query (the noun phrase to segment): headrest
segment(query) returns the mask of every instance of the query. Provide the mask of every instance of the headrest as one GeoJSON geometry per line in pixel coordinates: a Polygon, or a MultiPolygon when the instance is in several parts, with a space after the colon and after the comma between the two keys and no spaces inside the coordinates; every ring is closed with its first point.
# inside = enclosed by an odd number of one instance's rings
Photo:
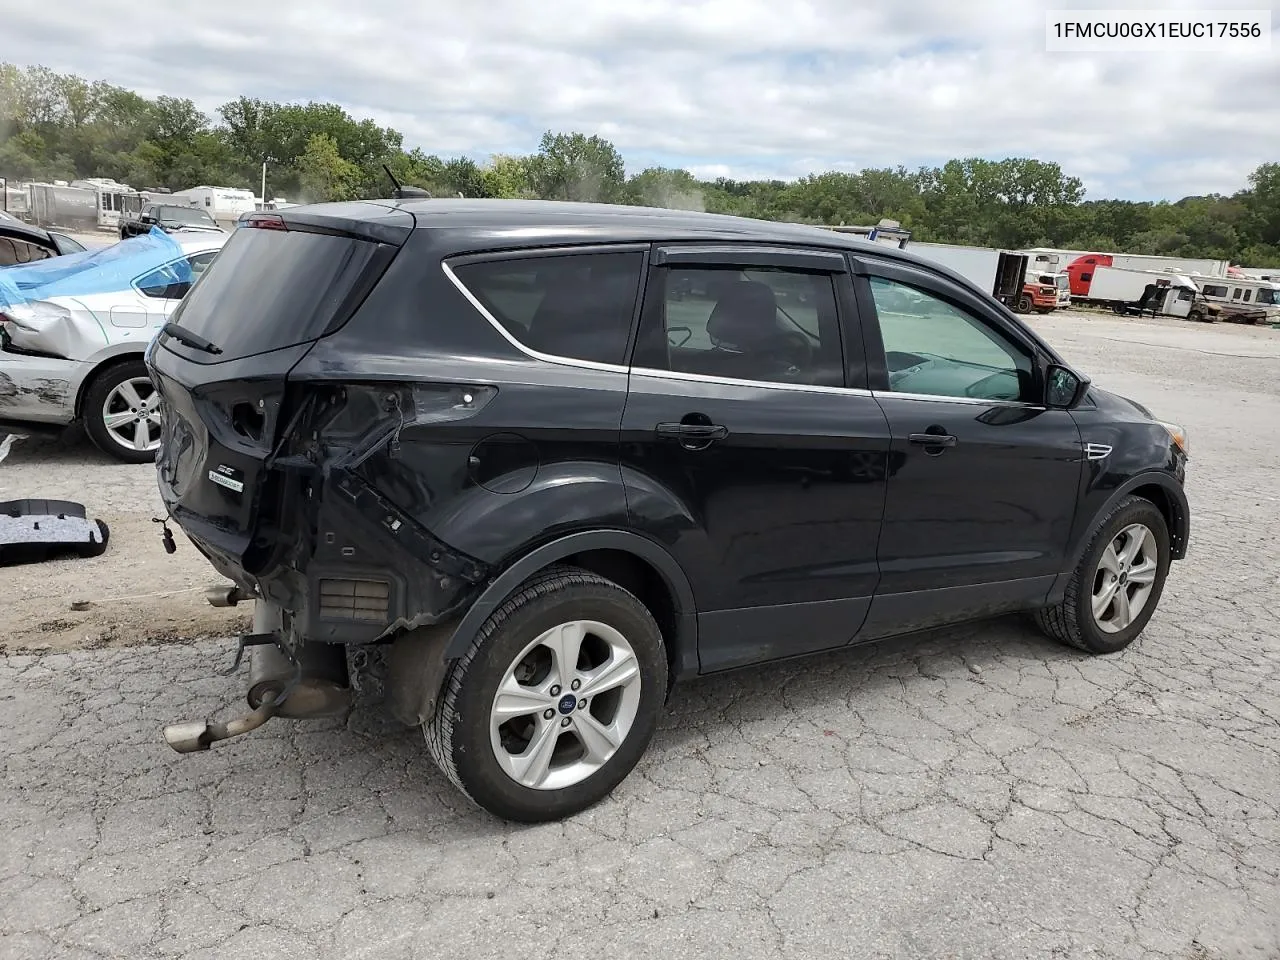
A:
{"type": "Polygon", "coordinates": [[[766,284],[756,281],[745,281],[727,285],[710,316],[707,325],[707,334],[715,346],[742,351],[765,345],[771,341],[779,331],[777,320],[777,303],[773,290],[766,284]]]}

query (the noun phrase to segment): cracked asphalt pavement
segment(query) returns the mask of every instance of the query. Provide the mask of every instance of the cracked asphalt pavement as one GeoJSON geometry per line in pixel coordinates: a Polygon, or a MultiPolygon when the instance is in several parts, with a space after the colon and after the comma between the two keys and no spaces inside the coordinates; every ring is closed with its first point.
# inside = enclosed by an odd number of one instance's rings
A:
{"type": "Polygon", "coordinates": [[[1191,430],[1192,542],[1144,636],[1125,653],[1094,659],[1054,644],[1014,617],[701,681],[679,688],[647,757],[609,801],[564,823],[526,828],[501,823],[470,806],[431,764],[418,731],[400,729],[364,706],[339,721],[270,724],[251,735],[187,758],[171,753],[159,736],[164,723],[241,710],[245,676],[217,677],[231,652],[225,642],[0,657],[0,958],[233,958],[604,957],[958,957],[1277,958],[1280,941],[1280,332],[1065,317],[1034,322],[1100,384],[1131,396],[1191,430]]]}

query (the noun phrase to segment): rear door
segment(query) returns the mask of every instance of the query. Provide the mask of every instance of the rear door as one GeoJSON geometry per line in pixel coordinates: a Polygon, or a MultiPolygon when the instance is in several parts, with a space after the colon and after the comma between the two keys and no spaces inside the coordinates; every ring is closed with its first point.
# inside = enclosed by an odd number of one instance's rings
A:
{"type": "Polygon", "coordinates": [[[805,249],[670,245],[656,249],[648,280],[623,423],[621,457],[632,525],[667,545],[690,578],[698,611],[700,668],[707,672],[845,645],[858,633],[877,583],[876,545],[885,492],[889,439],[886,420],[867,389],[857,326],[842,348],[842,320],[852,319],[852,291],[843,255],[805,249]]]}
{"type": "Polygon", "coordinates": [[[895,470],[889,482],[879,548],[880,586],[864,631],[865,639],[1018,608],[1041,601],[1066,562],[1066,549],[1082,480],[1083,454],[1078,428],[1068,412],[1044,408],[1036,344],[988,300],[929,270],[867,258],[855,262],[870,382],[890,424],[895,470]]]}

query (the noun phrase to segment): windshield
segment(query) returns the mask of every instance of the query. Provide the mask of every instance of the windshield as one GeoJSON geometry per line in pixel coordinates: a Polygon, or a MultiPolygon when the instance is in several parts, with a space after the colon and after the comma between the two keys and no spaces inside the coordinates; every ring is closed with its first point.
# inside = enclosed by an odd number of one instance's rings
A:
{"type": "MultiPolygon", "coordinates": [[[[242,227],[236,230],[170,319],[174,323],[221,348],[220,361],[275,350],[320,337],[343,323],[357,304],[352,296],[357,289],[367,291],[387,261],[379,256],[380,244],[347,237],[305,232],[242,227]]],[[[189,349],[170,341],[165,346],[185,353],[189,349]]],[[[191,357],[205,362],[213,358],[191,357]]]]}
{"type": "Polygon", "coordinates": [[[203,224],[212,223],[213,219],[205,211],[194,208],[170,206],[160,208],[159,215],[161,220],[185,223],[198,223],[203,224]]]}
{"type": "Polygon", "coordinates": [[[1260,288],[1257,295],[1256,302],[1262,305],[1280,305],[1280,288],[1260,288]]]}

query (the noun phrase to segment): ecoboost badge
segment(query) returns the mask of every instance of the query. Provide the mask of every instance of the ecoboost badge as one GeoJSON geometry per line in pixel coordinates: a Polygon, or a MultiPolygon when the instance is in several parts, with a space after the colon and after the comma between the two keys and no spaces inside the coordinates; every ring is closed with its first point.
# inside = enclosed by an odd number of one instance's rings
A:
{"type": "Polygon", "coordinates": [[[209,480],[237,494],[242,493],[244,489],[243,474],[241,470],[222,464],[215,469],[209,471],[208,476],[209,480]]]}

